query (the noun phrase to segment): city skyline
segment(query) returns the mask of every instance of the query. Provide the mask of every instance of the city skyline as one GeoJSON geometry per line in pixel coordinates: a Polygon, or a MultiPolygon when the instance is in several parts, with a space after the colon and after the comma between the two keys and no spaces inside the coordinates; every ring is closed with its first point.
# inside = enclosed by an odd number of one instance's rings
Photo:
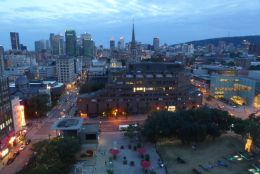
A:
{"type": "Polygon", "coordinates": [[[158,1],[148,1],[144,0],[140,1],[129,1],[126,3],[120,0],[87,1],[79,0],[71,2],[67,2],[63,0],[53,1],[47,1],[43,4],[37,4],[36,0],[21,1],[18,3],[13,0],[1,0],[0,10],[2,13],[0,17],[1,32],[0,43],[7,49],[11,48],[9,32],[19,32],[21,43],[27,45],[29,50],[34,50],[34,40],[48,39],[50,33],[60,33],[65,34],[65,30],[70,29],[76,30],[78,36],[82,33],[86,32],[91,33],[97,45],[101,44],[108,48],[110,40],[113,36],[117,42],[120,36],[124,37],[126,42],[131,41],[131,27],[134,18],[136,33],[136,40],[145,43],[152,43],[154,37],[159,37],[162,44],[165,43],[172,44],[195,40],[218,37],[248,35],[255,35],[260,34],[258,30],[260,23],[257,19],[259,15],[260,2],[256,0],[249,1],[241,0],[231,0],[227,2],[223,0],[205,1],[199,0],[193,1],[189,0],[184,2],[179,0],[171,1],[165,1],[163,4],[158,1]]]}

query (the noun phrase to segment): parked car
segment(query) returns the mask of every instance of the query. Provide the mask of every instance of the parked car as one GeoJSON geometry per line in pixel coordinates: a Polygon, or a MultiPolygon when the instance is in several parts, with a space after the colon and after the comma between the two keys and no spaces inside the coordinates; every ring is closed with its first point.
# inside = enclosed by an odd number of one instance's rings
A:
{"type": "Polygon", "coordinates": [[[20,153],[21,152],[17,151],[13,154],[13,158],[16,158],[20,153]]]}
{"type": "Polygon", "coordinates": [[[14,162],[15,158],[9,158],[7,162],[7,165],[9,165],[14,162]]]}

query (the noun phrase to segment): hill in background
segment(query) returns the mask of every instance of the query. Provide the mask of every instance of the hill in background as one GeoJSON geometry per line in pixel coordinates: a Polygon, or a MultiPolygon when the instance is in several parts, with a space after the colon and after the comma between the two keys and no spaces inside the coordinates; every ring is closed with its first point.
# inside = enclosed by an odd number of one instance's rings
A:
{"type": "Polygon", "coordinates": [[[244,40],[250,41],[248,42],[255,44],[260,44],[260,35],[256,35],[252,36],[243,36],[227,37],[216,38],[200,40],[187,42],[185,43],[190,44],[194,44],[196,46],[204,46],[208,44],[212,44],[216,46],[218,45],[220,41],[223,41],[227,43],[227,44],[230,43],[234,43],[234,45],[238,45],[242,43],[241,42],[244,40]]]}

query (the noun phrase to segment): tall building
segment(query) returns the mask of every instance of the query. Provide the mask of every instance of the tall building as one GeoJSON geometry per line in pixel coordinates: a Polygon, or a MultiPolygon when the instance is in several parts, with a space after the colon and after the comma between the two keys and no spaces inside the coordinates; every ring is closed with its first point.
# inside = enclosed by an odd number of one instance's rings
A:
{"type": "Polygon", "coordinates": [[[11,104],[9,96],[9,90],[8,92],[9,87],[7,78],[1,75],[0,76],[0,87],[1,85],[0,92],[0,143],[0,157],[2,158],[8,154],[9,150],[9,142],[11,138],[12,140],[12,136],[14,136],[14,128],[13,124],[12,111],[11,104]]]}
{"type": "Polygon", "coordinates": [[[123,48],[124,50],[124,37],[121,36],[118,42],[118,48],[122,50],[123,48]]]}
{"type": "Polygon", "coordinates": [[[64,36],[57,34],[59,35],[54,35],[52,38],[52,45],[51,43],[52,47],[51,45],[52,49],[52,54],[57,55],[64,55],[64,36]]]}
{"type": "Polygon", "coordinates": [[[17,32],[10,32],[11,46],[12,50],[19,50],[22,48],[20,48],[19,33],[17,32]]]}
{"type": "Polygon", "coordinates": [[[114,50],[115,48],[115,41],[113,37],[110,41],[110,50],[114,50]]]}
{"type": "Polygon", "coordinates": [[[74,30],[66,30],[65,34],[66,44],[66,55],[69,56],[76,56],[76,44],[77,40],[76,33],[74,30]]]}
{"type": "Polygon", "coordinates": [[[131,60],[132,62],[136,62],[137,58],[137,50],[135,36],[134,24],[133,23],[132,34],[132,38],[130,48],[131,60]]]}
{"type": "Polygon", "coordinates": [[[53,45],[54,33],[50,33],[49,40],[51,52],[53,51],[53,45]]]}
{"type": "Polygon", "coordinates": [[[95,48],[94,41],[92,39],[91,35],[87,33],[81,35],[82,40],[83,52],[83,56],[84,56],[89,59],[93,59],[95,56],[94,49],[95,51],[94,46],[95,48]]]}
{"type": "Polygon", "coordinates": [[[60,56],[56,61],[57,74],[58,76],[58,81],[67,84],[65,83],[70,83],[74,81],[75,79],[75,71],[74,62],[74,58],[73,58],[66,56],[60,56]]]}
{"type": "Polygon", "coordinates": [[[156,38],[153,38],[153,47],[155,51],[159,50],[160,43],[160,39],[158,37],[154,37],[156,38]]]}
{"type": "Polygon", "coordinates": [[[4,59],[3,61],[4,50],[3,46],[0,46],[0,76],[4,74],[4,59]]]}
{"type": "Polygon", "coordinates": [[[39,53],[40,52],[45,49],[46,49],[46,41],[44,40],[38,40],[40,41],[35,41],[35,52],[39,53]]]}

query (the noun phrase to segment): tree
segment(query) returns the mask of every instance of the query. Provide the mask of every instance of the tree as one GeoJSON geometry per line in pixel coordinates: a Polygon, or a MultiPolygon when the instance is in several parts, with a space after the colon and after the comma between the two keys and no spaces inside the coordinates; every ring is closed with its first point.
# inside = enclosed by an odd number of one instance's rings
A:
{"type": "Polygon", "coordinates": [[[33,158],[30,162],[28,166],[19,172],[17,173],[20,174],[65,174],[70,172],[70,168],[74,163],[75,162],[74,155],[78,152],[80,148],[80,144],[79,139],[71,137],[66,137],[64,138],[57,138],[53,139],[50,141],[47,140],[41,141],[33,145],[33,150],[37,155],[33,156],[33,158]]]}
{"type": "Polygon", "coordinates": [[[204,141],[209,134],[213,139],[220,136],[222,132],[229,130],[232,120],[232,118],[227,112],[215,109],[203,108],[199,108],[201,109],[180,110],[176,112],[170,112],[166,111],[154,112],[149,115],[147,120],[145,121],[142,133],[149,140],[154,142],[162,138],[169,138],[173,137],[178,138],[184,143],[199,142],[204,141]]]}
{"type": "Polygon", "coordinates": [[[39,94],[41,95],[34,96],[29,99],[27,103],[27,106],[25,110],[27,110],[27,116],[31,118],[39,118],[47,115],[45,114],[49,111],[50,107],[48,106],[49,100],[49,96],[46,94],[39,94]]]}

